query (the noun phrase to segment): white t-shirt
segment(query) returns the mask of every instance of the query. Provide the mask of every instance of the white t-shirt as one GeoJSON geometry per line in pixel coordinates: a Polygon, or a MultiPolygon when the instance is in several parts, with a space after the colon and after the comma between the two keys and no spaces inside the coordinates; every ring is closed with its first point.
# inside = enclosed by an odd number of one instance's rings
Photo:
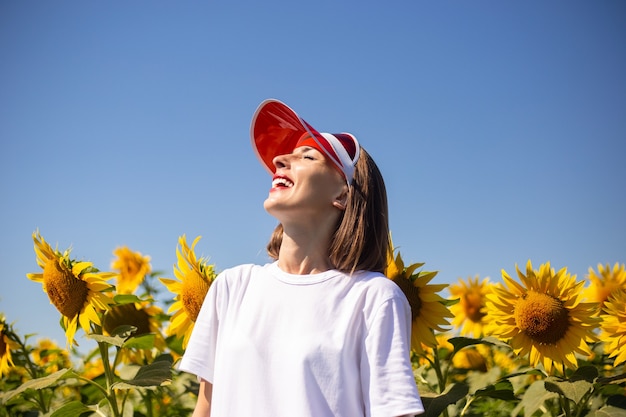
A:
{"type": "Polygon", "coordinates": [[[411,312],[406,298],[397,285],[381,274],[361,271],[351,275],[334,270],[312,275],[294,275],[283,272],[275,262],[264,266],[244,265],[226,270],[216,278],[207,294],[179,368],[213,383],[211,417],[317,417],[334,416],[352,417],[363,416],[386,417],[418,414],[424,410],[417,390],[409,357],[411,312]]]}

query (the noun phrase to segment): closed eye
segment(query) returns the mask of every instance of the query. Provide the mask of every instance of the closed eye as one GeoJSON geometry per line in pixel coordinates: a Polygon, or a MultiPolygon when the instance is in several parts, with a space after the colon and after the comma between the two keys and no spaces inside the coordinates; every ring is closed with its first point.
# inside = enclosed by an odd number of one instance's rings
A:
{"type": "Polygon", "coordinates": [[[319,160],[324,157],[320,152],[314,148],[307,146],[302,146],[295,149],[293,153],[294,155],[298,156],[303,159],[311,160],[312,161],[319,160]]]}

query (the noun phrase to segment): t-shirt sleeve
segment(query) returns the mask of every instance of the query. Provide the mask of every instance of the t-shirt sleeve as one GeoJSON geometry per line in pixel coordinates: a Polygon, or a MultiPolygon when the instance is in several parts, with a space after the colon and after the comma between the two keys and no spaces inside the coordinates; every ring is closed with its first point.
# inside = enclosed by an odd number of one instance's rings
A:
{"type": "Polygon", "coordinates": [[[219,300],[226,289],[225,280],[218,276],[214,282],[210,286],[200,311],[197,318],[187,346],[178,368],[183,371],[190,373],[210,382],[213,382],[214,369],[217,341],[217,337],[219,329],[220,316],[219,311],[220,304],[219,300]]]}
{"type": "Polygon", "coordinates": [[[409,354],[410,350],[411,314],[409,305],[399,288],[394,297],[387,300],[375,310],[369,324],[361,362],[362,388],[368,416],[379,417],[414,415],[422,413],[424,409],[417,389],[409,354]]]}

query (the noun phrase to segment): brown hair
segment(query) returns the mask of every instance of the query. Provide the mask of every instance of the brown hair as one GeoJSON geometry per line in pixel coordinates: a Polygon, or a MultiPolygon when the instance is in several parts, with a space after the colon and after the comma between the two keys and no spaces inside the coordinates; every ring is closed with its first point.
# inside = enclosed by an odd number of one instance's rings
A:
{"type": "MultiPolygon", "coordinates": [[[[346,208],[339,220],[337,228],[331,239],[329,250],[329,258],[334,268],[343,271],[368,270],[384,273],[387,263],[387,256],[390,249],[388,218],[388,207],[386,189],[383,178],[376,164],[367,152],[361,147],[359,159],[356,163],[354,177],[348,196],[346,208]]],[[[282,240],[283,232],[282,223],[275,228],[267,247],[268,253],[273,259],[277,259],[282,240]]]]}

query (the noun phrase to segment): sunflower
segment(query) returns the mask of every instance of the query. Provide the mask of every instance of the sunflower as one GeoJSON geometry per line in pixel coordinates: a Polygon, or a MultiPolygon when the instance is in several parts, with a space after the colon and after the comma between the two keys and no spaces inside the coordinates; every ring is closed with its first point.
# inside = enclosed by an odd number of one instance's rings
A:
{"type": "Polygon", "coordinates": [[[82,373],[81,371],[81,376],[89,380],[93,380],[101,376],[105,373],[105,369],[102,357],[97,357],[85,363],[84,362],[82,373]]]}
{"type": "MultiPolygon", "coordinates": [[[[160,351],[164,351],[166,347],[166,343],[160,331],[160,324],[158,317],[162,315],[163,311],[157,306],[151,304],[147,301],[141,301],[122,304],[118,304],[112,307],[105,313],[102,324],[103,332],[108,335],[113,335],[115,330],[121,326],[134,326],[136,329],[132,336],[142,336],[150,334],[154,335],[154,343],[152,347],[160,351]]],[[[135,352],[125,348],[122,352],[122,360],[126,363],[136,363],[150,361],[155,357],[151,349],[142,349],[135,352]]]]}
{"type": "Polygon", "coordinates": [[[435,348],[436,348],[438,359],[449,359],[449,358],[454,350],[454,345],[448,341],[451,336],[447,333],[437,333],[435,336],[437,342],[436,346],[428,346],[422,343],[421,346],[421,354],[416,356],[418,365],[423,366],[428,365],[432,366],[435,361],[435,348]]]}
{"type": "Polygon", "coordinates": [[[119,272],[116,289],[119,294],[130,294],[134,292],[144,279],[151,271],[150,256],[144,256],[139,252],[131,251],[128,247],[125,246],[114,249],[113,253],[117,258],[112,261],[110,268],[119,272]]]}
{"type": "Polygon", "coordinates": [[[622,363],[626,362],[626,345],[623,340],[626,340],[626,290],[619,290],[614,295],[609,297],[605,302],[603,311],[601,315],[602,319],[602,333],[601,337],[605,344],[605,351],[609,353],[609,357],[614,358],[614,368],[622,363]]]}
{"type": "Polygon", "coordinates": [[[38,341],[37,345],[32,352],[33,361],[42,368],[45,369],[46,374],[51,374],[65,368],[69,368],[72,367],[68,351],[61,348],[53,341],[49,339],[42,339],[38,341]]]}
{"type": "Polygon", "coordinates": [[[481,372],[487,372],[487,362],[484,355],[474,347],[469,347],[459,350],[454,356],[452,360],[453,366],[458,369],[478,371],[481,372]]]}
{"type": "Polygon", "coordinates": [[[454,317],[445,305],[445,299],[436,293],[447,287],[447,284],[429,285],[427,284],[436,276],[437,272],[420,272],[414,273],[416,269],[422,267],[425,263],[415,263],[405,268],[400,252],[393,258],[393,245],[388,254],[388,263],[384,274],[396,283],[406,296],[411,307],[412,319],[411,346],[414,351],[419,354],[424,354],[423,344],[429,347],[438,346],[434,331],[446,331],[441,326],[451,325],[446,318],[454,317]]]}
{"type": "Polygon", "coordinates": [[[9,371],[14,365],[12,357],[12,350],[15,350],[19,348],[19,344],[11,337],[13,333],[9,326],[5,323],[4,317],[0,316],[0,377],[7,375],[9,371]]]}
{"type": "Polygon", "coordinates": [[[611,270],[609,263],[605,266],[598,264],[596,273],[593,268],[589,268],[588,276],[590,285],[585,290],[583,294],[587,301],[597,303],[598,308],[597,313],[601,312],[605,302],[611,294],[618,290],[626,290],[626,270],[624,264],[615,263],[611,270]]]}
{"type": "Polygon", "coordinates": [[[460,329],[460,335],[467,336],[480,337],[483,333],[483,328],[485,324],[484,318],[486,315],[485,307],[486,297],[490,290],[489,279],[485,278],[480,283],[477,275],[475,279],[469,278],[467,283],[460,278],[457,285],[450,285],[449,289],[452,299],[459,299],[459,303],[453,305],[449,308],[454,315],[452,325],[460,329]]]}
{"type": "Polygon", "coordinates": [[[43,290],[48,296],[51,302],[62,315],[62,322],[66,335],[68,345],[75,344],[74,337],[79,325],[89,334],[91,324],[100,325],[101,321],[100,313],[108,308],[114,302],[107,292],[114,288],[105,281],[115,277],[114,273],[97,271],[91,262],[80,262],[69,259],[69,249],[62,254],[50,246],[39,233],[33,233],[34,247],[37,257],[37,263],[43,269],[42,273],[30,273],[26,276],[33,281],[42,283],[43,290]]]}
{"type": "Polygon", "coordinates": [[[179,239],[180,250],[177,247],[177,264],[174,268],[174,274],[177,279],[159,278],[171,293],[177,294],[174,298],[175,302],[170,307],[167,313],[173,313],[167,332],[168,334],[183,338],[182,348],[186,348],[192,330],[207,292],[216,275],[213,265],[208,264],[208,259],[195,257],[194,248],[202,236],[198,236],[189,248],[184,234],[179,239]]]}
{"type": "Polygon", "coordinates": [[[531,367],[542,363],[547,372],[551,374],[553,366],[561,365],[572,369],[577,366],[576,354],[592,355],[588,343],[597,340],[593,332],[599,326],[599,319],[591,317],[594,310],[593,303],[581,303],[581,291],[584,281],[576,282],[576,276],[569,274],[565,267],[555,273],[548,263],[541,265],[538,271],[534,270],[529,259],[526,268],[526,276],[516,267],[517,273],[522,285],[516,282],[502,269],[502,275],[505,285],[493,287],[493,292],[487,295],[487,308],[494,325],[491,329],[497,329],[497,337],[508,342],[516,354],[523,356],[528,355],[531,367]]]}

